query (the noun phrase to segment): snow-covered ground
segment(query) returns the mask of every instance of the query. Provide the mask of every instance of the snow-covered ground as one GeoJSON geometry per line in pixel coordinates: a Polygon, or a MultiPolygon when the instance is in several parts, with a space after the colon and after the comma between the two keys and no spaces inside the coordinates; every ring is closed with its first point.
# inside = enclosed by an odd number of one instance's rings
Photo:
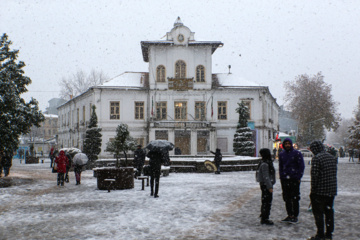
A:
{"type": "MultiPolygon", "coordinates": [[[[309,171],[311,166],[307,165],[301,188],[302,195],[299,224],[293,226],[278,221],[286,216],[284,203],[281,196],[281,188],[279,182],[275,185],[271,217],[275,222],[274,226],[262,226],[258,218],[260,209],[260,191],[253,172],[225,172],[220,174],[172,173],[167,177],[161,177],[160,184],[159,198],[150,197],[149,186],[142,192],[140,180],[135,180],[135,188],[130,190],[104,191],[97,190],[97,183],[91,170],[83,172],[81,185],[76,187],[73,172],[69,182],[63,187],[56,186],[56,174],[51,173],[48,160],[43,164],[28,165],[20,164],[18,159],[14,159],[9,178],[16,182],[25,178],[29,179],[22,184],[6,188],[0,188],[0,239],[167,239],[267,239],[288,240],[305,239],[315,233],[316,229],[312,214],[308,211],[310,183],[309,171]]],[[[334,239],[351,240],[360,240],[359,216],[360,212],[360,190],[359,186],[360,164],[349,163],[345,158],[339,160],[338,171],[338,195],[335,201],[335,226],[334,239]]]]}

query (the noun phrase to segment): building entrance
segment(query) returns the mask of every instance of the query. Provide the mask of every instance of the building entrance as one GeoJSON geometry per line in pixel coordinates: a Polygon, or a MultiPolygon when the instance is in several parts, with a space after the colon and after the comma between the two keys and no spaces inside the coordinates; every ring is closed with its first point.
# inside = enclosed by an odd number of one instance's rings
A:
{"type": "Polygon", "coordinates": [[[175,131],[175,147],[176,147],[180,148],[182,156],[183,155],[190,155],[191,153],[191,132],[189,131],[175,131]]]}

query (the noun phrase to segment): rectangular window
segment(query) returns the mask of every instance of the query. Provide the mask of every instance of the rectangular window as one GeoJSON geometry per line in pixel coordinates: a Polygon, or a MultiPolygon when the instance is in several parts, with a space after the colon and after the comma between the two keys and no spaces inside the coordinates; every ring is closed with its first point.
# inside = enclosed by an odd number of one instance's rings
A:
{"type": "Polygon", "coordinates": [[[227,102],[225,101],[220,101],[222,102],[218,102],[218,119],[221,120],[226,120],[227,118],[227,102]]]}
{"type": "Polygon", "coordinates": [[[205,108],[206,110],[205,106],[205,102],[201,101],[203,102],[195,102],[195,120],[205,120],[206,113],[205,108]]]}
{"type": "Polygon", "coordinates": [[[113,101],[115,102],[110,102],[110,119],[114,119],[116,120],[120,119],[120,103],[118,100],[117,102],[113,101]]]}
{"type": "Polygon", "coordinates": [[[156,119],[159,120],[166,120],[167,118],[167,102],[157,102],[156,105],[156,119]]]}
{"type": "Polygon", "coordinates": [[[145,145],[145,139],[143,138],[137,138],[136,140],[138,145],[141,145],[143,148],[145,145]]]}
{"type": "Polygon", "coordinates": [[[155,130],[155,139],[158,140],[168,140],[168,131],[166,130],[155,130]]]}
{"type": "Polygon", "coordinates": [[[187,118],[187,102],[176,102],[174,103],[175,113],[175,120],[186,120],[187,118]]]}
{"type": "Polygon", "coordinates": [[[135,119],[140,120],[140,119],[144,119],[144,102],[135,102],[135,119]]]}

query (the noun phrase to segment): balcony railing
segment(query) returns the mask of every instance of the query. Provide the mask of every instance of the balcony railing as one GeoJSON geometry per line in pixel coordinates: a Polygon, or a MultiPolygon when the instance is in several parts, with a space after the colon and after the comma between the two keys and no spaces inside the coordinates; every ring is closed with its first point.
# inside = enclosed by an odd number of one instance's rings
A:
{"type": "Polygon", "coordinates": [[[182,128],[180,129],[188,128],[192,129],[199,128],[212,128],[212,126],[211,122],[199,121],[154,121],[154,127],[159,128],[182,128]]]}
{"type": "Polygon", "coordinates": [[[168,89],[171,90],[183,90],[181,91],[188,90],[192,90],[193,88],[193,78],[168,78],[168,89]]]}

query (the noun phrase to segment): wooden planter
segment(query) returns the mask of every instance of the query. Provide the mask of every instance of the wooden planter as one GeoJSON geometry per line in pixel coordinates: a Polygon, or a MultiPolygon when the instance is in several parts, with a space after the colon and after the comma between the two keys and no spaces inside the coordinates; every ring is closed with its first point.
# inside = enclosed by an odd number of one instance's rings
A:
{"type": "Polygon", "coordinates": [[[38,164],[39,162],[39,157],[37,157],[27,156],[25,162],[25,164],[38,164]]]}
{"type": "Polygon", "coordinates": [[[99,190],[107,190],[109,189],[109,185],[111,184],[110,189],[113,190],[117,190],[130,189],[134,188],[134,168],[132,167],[126,167],[114,168],[109,167],[105,168],[100,168],[94,169],[94,174],[97,178],[97,186],[99,190]],[[106,181],[104,180],[114,179],[116,181],[106,181]]]}

